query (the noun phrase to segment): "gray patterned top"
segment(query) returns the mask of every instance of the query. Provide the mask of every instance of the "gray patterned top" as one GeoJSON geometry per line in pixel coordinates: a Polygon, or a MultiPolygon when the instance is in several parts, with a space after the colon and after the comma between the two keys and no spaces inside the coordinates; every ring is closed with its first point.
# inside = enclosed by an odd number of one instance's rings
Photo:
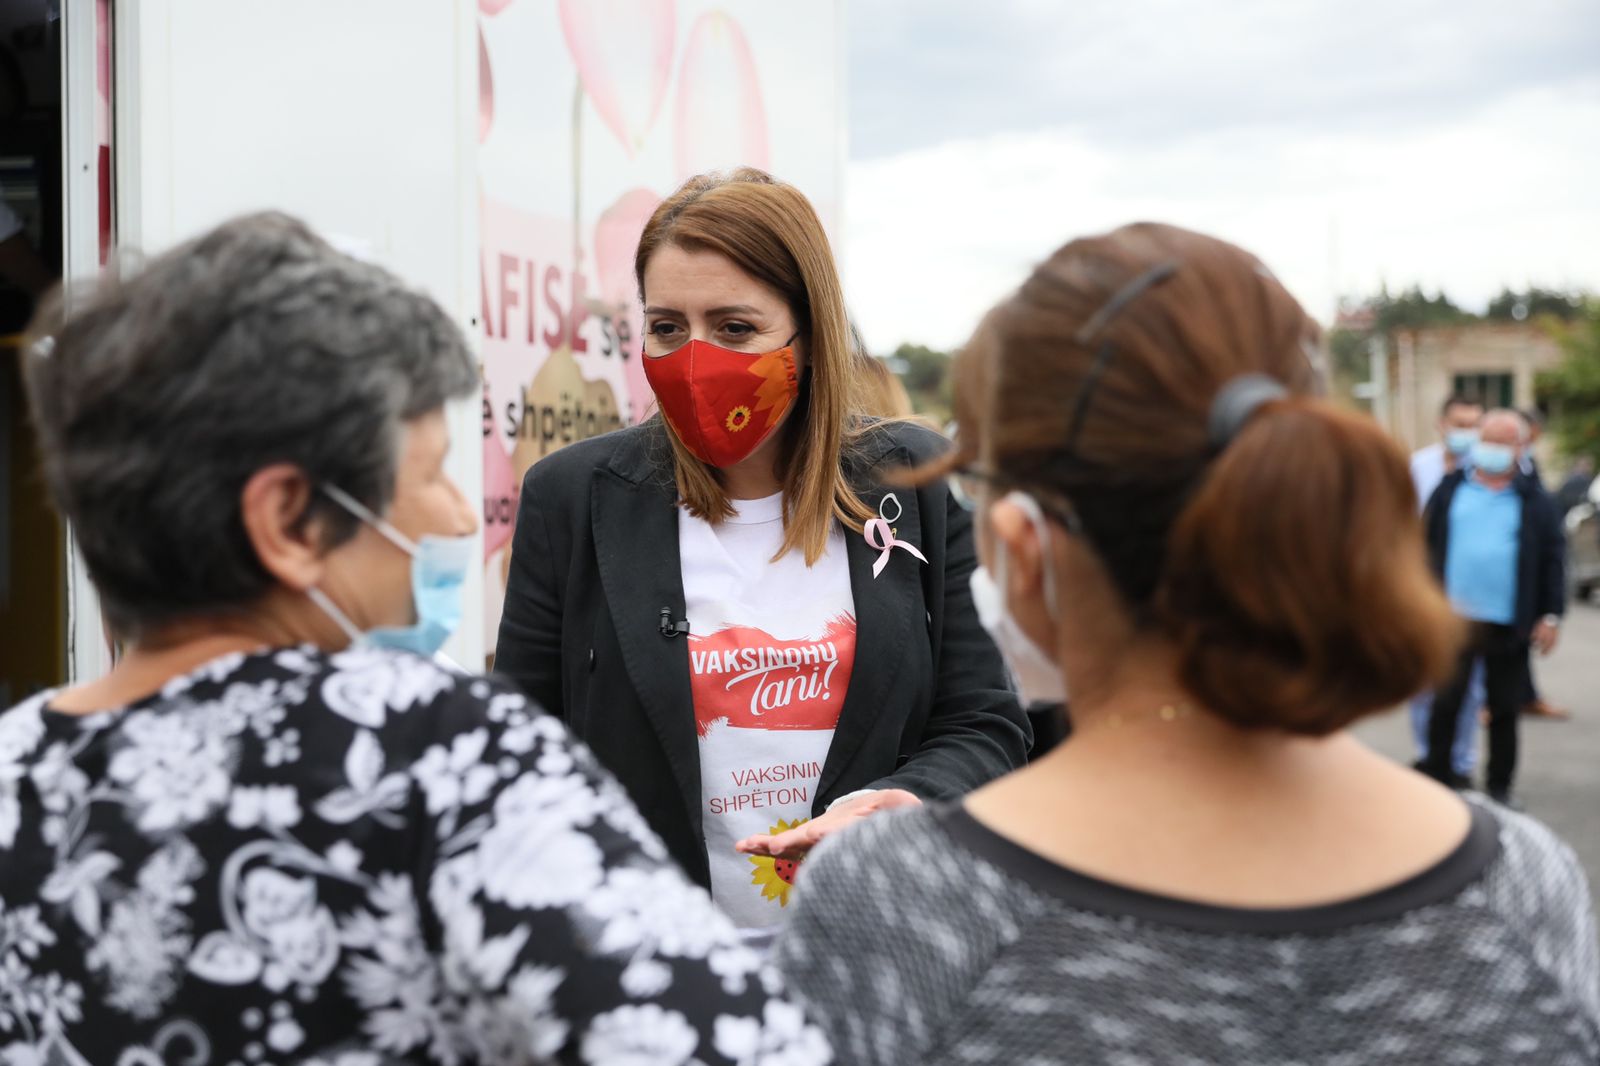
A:
{"type": "Polygon", "coordinates": [[[1537,821],[1475,801],[1472,833],[1452,855],[1414,879],[1372,896],[1326,907],[1261,911],[1207,906],[1134,891],[1069,871],[990,832],[956,805],[880,815],[821,847],[806,863],[790,924],[778,943],[779,964],[845,1061],[858,1064],[1101,1063],[1118,1066],[1226,1064],[1286,1066],[1387,1063],[1593,1065],[1600,1061],[1600,970],[1594,915],[1584,878],[1570,850],[1537,821]]]}

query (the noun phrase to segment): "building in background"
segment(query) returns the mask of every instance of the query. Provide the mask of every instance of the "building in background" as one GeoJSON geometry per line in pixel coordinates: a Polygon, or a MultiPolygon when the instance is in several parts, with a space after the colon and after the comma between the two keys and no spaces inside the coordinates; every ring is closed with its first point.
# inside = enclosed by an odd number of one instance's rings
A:
{"type": "MultiPolygon", "coordinates": [[[[1438,413],[1445,399],[1454,392],[1475,395],[1491,407],[1503,406],[1524,409],[1536,406],[1535,379],[1538,372],[1555,367],[1562,360],[1562,350],[1547,328],[1536,322],[1487,322],[1390,331],[1373,350],[1371,383],[1361,393],[1372,400],[1372,413],[1408,448],[1413,449],[1435,442],[1438,413]]],[[[1538,458],[1545,469],[1553,469],[1550,441],[1541,441],[1538,458]]]]}

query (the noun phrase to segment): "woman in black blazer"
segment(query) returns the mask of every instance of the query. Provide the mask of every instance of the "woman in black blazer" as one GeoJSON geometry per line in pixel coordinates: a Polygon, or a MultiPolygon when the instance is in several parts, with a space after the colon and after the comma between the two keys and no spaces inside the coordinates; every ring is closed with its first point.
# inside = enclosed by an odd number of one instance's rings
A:
{"type": "Polygon", "coordinates": [[[1029,729],[995,646],[979,625],[968,584],[976,561],[970,519],[944,485],[892,488],[885,477],[938,458],[946,443],[931,430],[856,417],[851,348],[838,279],[821,225],[801,193],[757,171],[741,170],[726,178],[694,178],[662,205],[644,231],[636,263],[646,310],[645,366],[665,417],[563,449],[532,467],[523,485],[495,666],[567,723],[620,779],[672,854],[757,940],[777,926],[800,858],[817,839],[873,811],[959,795],[1024,763],[1029,729]]]}

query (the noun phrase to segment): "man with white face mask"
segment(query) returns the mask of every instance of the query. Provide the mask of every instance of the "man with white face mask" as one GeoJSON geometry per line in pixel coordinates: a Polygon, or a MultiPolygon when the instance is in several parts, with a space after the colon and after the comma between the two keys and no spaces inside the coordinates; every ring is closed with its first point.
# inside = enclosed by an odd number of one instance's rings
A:
{"type": "Polygon", "coordinates": [[[1425,503],[1445,476],[1465,466],[1469,462],[1472,446],[1477,442],[1485,408],[1480,401],[1463,394],[1453,394],[1443,402],[1437,426],[1439,441],[1413,451],[1410,462],[1412,476],[1421,502],[1425,503]]]}
{"type": "Polygon", "coordinates": [[[1527,424],[1515,410],[1493,410],[1485,416],[1479,441],[1472,446],[1471,468],[1446,476],[1430,500],[1424,518],[1431,560],[1459,616],[1469,624],[1469,639],[1453,679],[1436,692],[1430,716],[1426,772],[1442,782],[1452,781],[1449,753],[1455,743],[1461,710],[1474,661],[1482,657],[1486,677],[1490,751],[1486,785],[1490,797],[1509,805],[1517,755],[1517,720],[1525,691],[1528,645],[1547,655],[1555,646],[1564,605],[1564,536],[1552,501],[1535,480],[1519,473],[1518,463],[1527,441],[1527,424]]]}

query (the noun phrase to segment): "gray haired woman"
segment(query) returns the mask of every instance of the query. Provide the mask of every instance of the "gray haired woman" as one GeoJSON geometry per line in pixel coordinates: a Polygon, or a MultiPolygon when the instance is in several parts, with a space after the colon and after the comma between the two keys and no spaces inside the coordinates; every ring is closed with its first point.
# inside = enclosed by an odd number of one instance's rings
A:
{"type": "Polygon", "coordinates": [[[827,1045],[778,991],[703,892],[685,881],[623,793],[556,721],[498,682],[450,674],[428,659],[454,623],[476,515],[445,471],[445,400],[473,393],[479,377],[464,339],[440,307],[380,269],[343,257],[290,217],[263,214],[228,224],[156,260],[33,343],[27,374],[49,488],[75,533],[110,622],[128,651],[104,679],[36,696],[0,715],[0,1030],[23,1061],[106,1064],[430,1063],[826,1061],[827,1045]]]}

